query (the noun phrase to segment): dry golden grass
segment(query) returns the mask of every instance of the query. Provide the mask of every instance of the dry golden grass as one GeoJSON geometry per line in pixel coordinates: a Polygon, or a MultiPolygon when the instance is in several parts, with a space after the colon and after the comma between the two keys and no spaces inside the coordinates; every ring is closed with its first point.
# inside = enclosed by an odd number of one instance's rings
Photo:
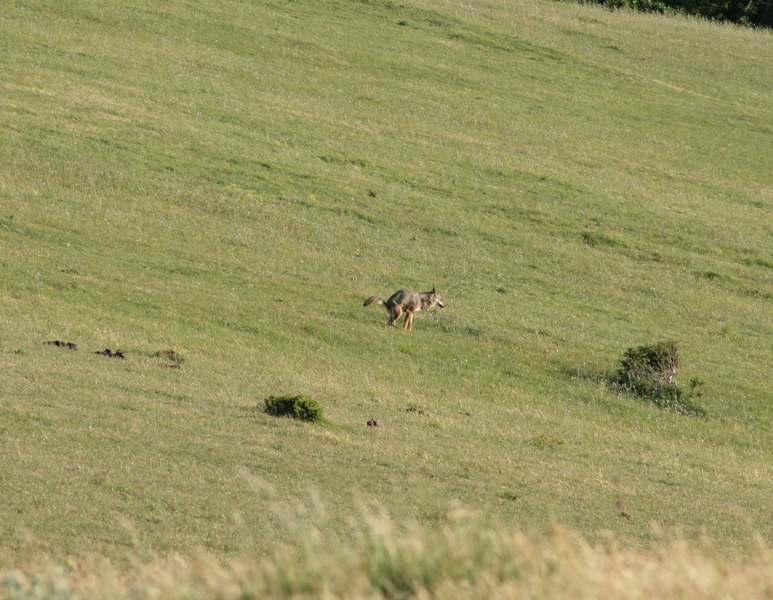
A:
{"type": "Polygon", "coordinates": [[[304,527],[295,544],[270,557],[244,555],[221,561],[207,553],[174,554],[162,559],[131,558],[122,568],[104,558],[92,557],[62,561],[36,560],[0,575],[0,598],[181,599],[313,598],[522,599],[564,598],[585,599],[692,599],[769,598],[773,592],[773,555],[760,538],[758,550],[741,558],[729,558],[716,551],[708,537],[691,543],[676,536],[664,537],[648,551],[626,550],[611,532],[605,543],[593,547],[578,533],[557,525],[549,536],[484,527],[462,511],[451,512],[446,527],[432,531],[418,528],[399,529],[384,513],[362,517],[365,523],[350,542],[337,547],[314,527],[304,527]]]}

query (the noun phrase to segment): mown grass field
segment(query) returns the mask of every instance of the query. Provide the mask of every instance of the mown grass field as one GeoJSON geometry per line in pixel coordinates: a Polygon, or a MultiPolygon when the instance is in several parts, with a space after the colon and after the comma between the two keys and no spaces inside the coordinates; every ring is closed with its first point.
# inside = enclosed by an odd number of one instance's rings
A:
{"type": "Polygon", "coordinates": [[[275,506],[314,505],[326,536],[349,541],[364,504],[385,506],[398,522],[441,527],[453,506],[465,506],[496,527],[543,531],[560,522],[594,543],[611,530],[629,547],[644,548],[663,531],[679,530],[689,539],[708,533],[723,553],[748,552],[757,534],[772,540],[773,442],[771,411],[773,216],[771,35],[763,31],[539,1],[235,1],[9,1],[0,10],[0,255],[0,543],[9,566],[29,556],[182,552],[200,546],[223,558],[248,550],[265,555],[292,537],[275,506]],[[706,418],[687,417],[617,393],[604,382],[626,348],[663,339],[678,340],[685,365],[677,381],[704,380],[706,418]],[[361,306],[365,297],[436,286],[446,298],[446,310],[417,314],[412,332],[387,328],[384,309],[361,306]],[[317,426],[269,417],[258,410],[267,395],[306,393],[322,401],[327,421],[317,426]],[[124,351],[125,360],[94,354],[107,348],[124,351]],[[76,351],[43,343],[55,340],[77,343],[76,351]]]}

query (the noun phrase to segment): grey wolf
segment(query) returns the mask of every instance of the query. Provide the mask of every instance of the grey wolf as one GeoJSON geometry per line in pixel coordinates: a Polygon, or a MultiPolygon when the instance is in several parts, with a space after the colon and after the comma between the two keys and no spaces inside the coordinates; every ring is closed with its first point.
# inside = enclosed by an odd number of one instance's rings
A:
{"type": "Polygon", "coordinates": [[[390,314],[388,325],[394,327],[396,322],[405,312],[405,319],[403,327],[408,330],[412,329],[412,323],[414,314],[421,310],[426,310],[436,305],[442,308],[445,308],[445,300],[434,288],[430,291],[421,293],[406,289],[402,289],[394,293],[388,300],[384,301],[379,296],[372,296],[365,301],[364,306],[375,304],[383,305],[390,314]]]}

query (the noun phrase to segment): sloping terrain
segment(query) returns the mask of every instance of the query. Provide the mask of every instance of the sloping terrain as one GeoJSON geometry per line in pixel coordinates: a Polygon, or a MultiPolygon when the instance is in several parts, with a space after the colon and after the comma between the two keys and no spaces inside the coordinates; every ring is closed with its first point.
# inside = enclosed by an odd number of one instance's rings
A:
{"type": "Polygon", "coordinates": [[[118,553],[137,547],[162,552],[201,545],[225,556],[250,546],[266,553],[287,535],[274,504],[319,503],[331,535],[347,537],[359,503],[384,505],[401,522],[444,523],[450,506],[467,506],[492,523],[542,530],[559,521],[594,540],[600,531],[613,530],[634,546],[648,543],[660,528],[709,532],[722,548],[744,549],[755,531],[772,538],[771,390],[773,140],[772,35],[731,26],[536,1],[235,1],[76,0],[67,3],[11,2],[0,8],[0,435],[1,448],[0,545],[9,552],[118,553]],[[617,392],[607,381],[627,347],[677,340],[684,364],[676,379],[683,388],[700,378],[706,418],[686,416],[617,392]],[[386,327],[386,311],[361,305],[367,296],[437,286],[448,307],[417,315],[411,332],[386,327]],[[327,421],[320,425],[270,417],[260,410],[266,396],[304,393],[321,401],[327,421]]]}

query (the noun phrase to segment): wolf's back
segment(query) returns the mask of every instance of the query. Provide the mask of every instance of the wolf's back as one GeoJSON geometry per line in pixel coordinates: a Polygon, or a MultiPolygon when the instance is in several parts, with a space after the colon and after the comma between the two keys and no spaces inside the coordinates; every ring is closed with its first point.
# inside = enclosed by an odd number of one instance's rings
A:
{"type": "Polygon", "coordinates": [[[403,308],[407,308],[412,306],[421,305],[421,296],[416,292],[406,289],[401,289],[393,294],[385,303],[387,307],[395,306],[399,306],[403,308]]]}

